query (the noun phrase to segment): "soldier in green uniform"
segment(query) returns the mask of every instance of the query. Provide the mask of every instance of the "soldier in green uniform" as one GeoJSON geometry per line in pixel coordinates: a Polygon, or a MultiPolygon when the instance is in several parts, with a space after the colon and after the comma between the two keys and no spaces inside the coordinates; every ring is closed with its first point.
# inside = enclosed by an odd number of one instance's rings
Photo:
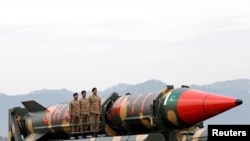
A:
{"type": "Polygon", "coordinates": [[[90,131],[97,132],[99,131],[100,121],[100,115],[102,110],[101,105],[101,99],[97,94],[97,88],[93,88],[92,91],[92,95],[87,99],[89,99],[90,107],[90,131]]]}
{"type": "Polygon", "coordinates": [[[71,132],[79,132],[79,128],[80,116],[80,102],[78,100],[78,93],[74,93],[73,95],[74,99],[70,102],[69,107],[69,112],[71,119],[72,128],[70,129],[72,129],[71,132]]]}
{"type": "Polygon", "coordinates": [[[84,90],[80,93],[82,94],[82,98],[80,100],[80,108],[81,122],[82,126],[81,127],[81,132],[83,132],[88,131],[89,125],[87,125],[89,121],[90,109],[89,101],[86,97],[86,91],[84,90]]]}

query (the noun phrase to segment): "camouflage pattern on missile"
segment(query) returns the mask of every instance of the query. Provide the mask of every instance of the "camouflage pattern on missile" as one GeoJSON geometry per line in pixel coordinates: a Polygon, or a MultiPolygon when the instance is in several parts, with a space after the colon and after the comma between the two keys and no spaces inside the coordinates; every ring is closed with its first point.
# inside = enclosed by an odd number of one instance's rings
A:
{"type": "Polygon", "coordinates": [[[201,91],[195,90],[188,88],[184,88],[170,89],[166,88],[160,93],[136,94],[128,95],[120,97],[115,101],[110,110],[108,114],[108,126],[111,128],[107,128],[106,133],[111,135],[115,133],[116,134],[137,134],[155,132],[164,132],[168,130],[188,128],[198,123],[234,107],[242,103],[242,101],[238,99],[233,98],[201,91]]]}
{"type": "Polygon", "coordinates": [[[70,126],[69,105],[68,103],[57,104],[46,108],[42,106],[34,101],[26,101],[21,103],[23,103],[23,104],[29,112],[28,116],[25,120],[25,124],[29,135],[26,140],[34,140],[43,136],[47,133],[47,136],[53,136],[57,138],[68,138],[69,136],[70,126]],[[35,108],[30,108],[32,107],[37,107],[35,108]]]}
{"type": "MultiPolygon", "coordinates": [[[[96,138],[80,139],[83,140],[112,140],[116,141],[125,140],[142,140],[153,141],[153,137],[166,141],[193,140],[199,141],[197,137],[204,134],[201,131],[196,129],[202,121],[217,115],[230,109],[242,104],[241,100],[230,97],[220,95],[196,90],[187,87],[183,87],[175,89],[173,86],[168,86],[158,93],[154,92],[143,94],[127,94],[123,96],[119,96],[115,93],[102,102],[101,124],[99,132],[93,134],[90,132],[85,134],[80,132],[75,136],[87,135],[85,136],[96,135],[103,138],[96,138]]],[[[16,107],[9,110],[9,141],[17,141],[52,140],[56,140],[60,141],[71,138],[71,130],[72,124],[70,124],[69,103],[63,103],[50,106],[47,108],[32,100],[22,102],[25,108],[16,107]]]]}

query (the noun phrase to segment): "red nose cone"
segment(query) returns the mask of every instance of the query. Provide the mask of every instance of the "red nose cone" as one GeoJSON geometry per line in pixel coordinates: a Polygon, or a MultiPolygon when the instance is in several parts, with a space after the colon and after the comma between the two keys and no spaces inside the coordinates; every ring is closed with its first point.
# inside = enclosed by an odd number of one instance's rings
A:
{"type": "Polygon", "coordinates": [[[227,110],[232,108],[240,104],[237,104],[238,99],[236,99],[229,97],[218,95],[213,95],[211,94],[207,96],[204,101],[204,111],[208,114],[206,115],[212,116],[216,115],[227,110]]]}
{"type": "Polygon", "coordinates": [[[241,100],[230,97],[214,94],[209,93],[190,89],[186,91],[181,94],[178,100],[177,107],[177,111],[182,121],[189,125],[193,125],[204,120],[205,120],[218,114],[228,110],[236,106],[241,104],[242,102],[241,100]]]}

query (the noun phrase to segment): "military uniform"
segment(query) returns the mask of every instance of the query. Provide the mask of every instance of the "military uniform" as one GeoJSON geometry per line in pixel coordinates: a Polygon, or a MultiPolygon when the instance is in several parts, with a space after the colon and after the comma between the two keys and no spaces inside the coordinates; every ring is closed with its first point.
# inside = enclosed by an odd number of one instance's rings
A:
{"type": "Polygon", "coordinates": [[[89,97],[90,109],[90,130],[93,131],[97,132],[99,131],[100,119],[100,115],[102,110],[101,107],[101,98],[97,95],[93,95],[89,97]]]}
{"type": "Polygon", "coordinates": [[[78,132],[79,130],[80,114],[80,102],[77,100],[72,100],[69,105],[69,112],[71,119],[71,124],[73,124],[72,128],[72,132],[78,132]]]}
{"type": "Polygon", "coordinates": [[[81,98],[83,99],[79,100],[80,104],[80,109],[81,121],[82,125],[81,127],[81,131],[87,131],[89,127],[88,123],[89,121],[90,109],[89,100],[85,98],[81,98]]]}

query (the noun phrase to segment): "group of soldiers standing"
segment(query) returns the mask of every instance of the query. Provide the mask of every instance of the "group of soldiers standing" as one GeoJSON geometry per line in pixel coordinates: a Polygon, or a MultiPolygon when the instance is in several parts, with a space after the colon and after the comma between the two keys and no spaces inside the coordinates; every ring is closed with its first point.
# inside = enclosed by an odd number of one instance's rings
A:
{"type": "Polygon", "coordinates": [[[73,95],[74,99],[70,102],[69,107],[69,112],[71,119],[71,126],[72,124],[71,132],[84,132],[88,131],[93,132],[97,132],[99,131],[100,121],[100,117],[102,110],[101,103],[101,99],[97,94],[97,88],[93,87],[95,88],[92,88],[92,95],[87,98],[86,97],[86,92],[85,90],[81,91],[82,98],[79,101],[78,98],[78,93],[74,93],[73,95]]]}

